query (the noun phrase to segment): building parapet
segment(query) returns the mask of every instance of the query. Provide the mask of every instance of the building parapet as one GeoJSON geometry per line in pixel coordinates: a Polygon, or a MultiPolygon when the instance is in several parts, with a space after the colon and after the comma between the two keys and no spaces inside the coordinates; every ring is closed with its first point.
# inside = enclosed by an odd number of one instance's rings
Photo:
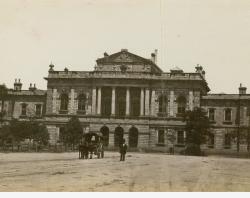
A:
{"type": "Polygon", "coordinates": [[[115,71],[102,71],[100,72],[96,71],[92,72],[80,71],[54,71],[49,73],[48,77],[44,78],[47,79],[62,78],[66,79],[75,78],[84,78],[88,79],[93,78],[115,78],[135,79],[140,79],[161,80],[204,80],[200,73],[195,73],[162,73],[157,75],[155,74],[146,73],[138,72],[128,72],[124,73],[115,71]]]}

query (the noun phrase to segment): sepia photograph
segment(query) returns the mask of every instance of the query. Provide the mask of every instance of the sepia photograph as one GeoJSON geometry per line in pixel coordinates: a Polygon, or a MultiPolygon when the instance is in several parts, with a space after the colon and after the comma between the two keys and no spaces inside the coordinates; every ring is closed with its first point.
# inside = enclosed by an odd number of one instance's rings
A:
{"type": "Polygon", "coordinates": [[[250,192],[250,187],[250,0],[78,0],[0,0],[0,192],[250,192]]]}

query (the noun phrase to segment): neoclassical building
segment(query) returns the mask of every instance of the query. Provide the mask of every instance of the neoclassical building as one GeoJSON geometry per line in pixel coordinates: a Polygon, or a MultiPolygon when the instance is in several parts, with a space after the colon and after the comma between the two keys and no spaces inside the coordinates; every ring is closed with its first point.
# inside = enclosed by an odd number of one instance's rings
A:
{"type": "MultiPolygon", "coordinates": [[[[110,55],[105,52],[103,58],[97,59],[96,65],[92,71],[74,71],[66,68],[62,71],[57,71],[54,65],[50,65],[47,79],[47,90],[45,91],[34,88],[28,91],[15,88],[9,91],[10,99],[14,95],[26,95],[26,101],[15,103],[18,107],[12,108],[14,99],[5,101],[5,106],[9,106],[6,120],[15,117],[26,118],[22,113],[26,107],[33,105],[36,113],[37,104],[41,111],[40,118],[46,125],[50,134],[50,144],[56,144],[60,143],[60,133],[71,116],[78,116],[83,128],[83,133],[90,132],[103,133],[105,145],[111,148],[117,146],[121,138],[125,138],[130,149],[142,149],[168,151],[173,145],[177,150],[182,148],[185,144],[185,134],[182,114],[187,110],[191,110],[197,107],[202,107],[207,110],[209,118],[213,126],[213,134],[209,137],[204,149],[226,151],[233,151],[237,148],[234,134],[239,131],[247,131],[249,126],[248,107],[250,103],[250,95],[246,94],[246,87],[239,87],[240,94],[207,94],[210,90],[205,79],[205,72],[201,66],[197,65],[193,73],[187,73],[176,67],[165,73],[157,64],[157,51],[151,54],[151,58],[147,59],[131,53],[125,49],[110,55]]],[[[247,143],[242,141],[240,151],[247,151],[247,143]]]]}

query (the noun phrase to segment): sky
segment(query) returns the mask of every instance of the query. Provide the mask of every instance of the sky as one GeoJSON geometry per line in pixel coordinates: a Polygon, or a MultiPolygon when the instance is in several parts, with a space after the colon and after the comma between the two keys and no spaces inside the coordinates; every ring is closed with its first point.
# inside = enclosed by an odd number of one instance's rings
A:
{"type": "Polygon", "coordinates": [[[82,71],[90,71],[94,68],[96,59],[102,57],[104,52],[110,54],[115,53],[124,48],[142,57],[149,58],[151,53],[158,48],[158,65],[165,72],[176,66],[187,72],[194,72],[196,64],[201,64],[206,72],[206,79],[212,93],[238,93],[238,88],[240,83],[247,87],[250,94],[250,0],[244,0],[137,0],[8,0],[0,0],[0,84],[4,83],[11,89],[15,78],[20,78],[24,89],[28,89],[30,83],[35,83],[39,89],[46,89],[47,84],[45,78],[48,74],[49,65],[52,61],[55,66],[54,70],[63,70],[66,66],[69,70],[82,71]]]}

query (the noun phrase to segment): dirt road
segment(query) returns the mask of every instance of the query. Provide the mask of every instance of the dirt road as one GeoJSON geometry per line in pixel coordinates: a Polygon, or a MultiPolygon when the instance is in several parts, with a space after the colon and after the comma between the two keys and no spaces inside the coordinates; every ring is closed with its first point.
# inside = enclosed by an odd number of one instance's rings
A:
{"type": "Polygon", "coordinates": [[[125,162],[119,162],[119,153],[110,152],[106,152],[105,159],[78,160],[78,153],[0,153],[0,191],[250,191],[250,159],[225,158],[221,157],[203,157],[175,156],[159,154],[128,153],[127,158],[125,162]]]}

